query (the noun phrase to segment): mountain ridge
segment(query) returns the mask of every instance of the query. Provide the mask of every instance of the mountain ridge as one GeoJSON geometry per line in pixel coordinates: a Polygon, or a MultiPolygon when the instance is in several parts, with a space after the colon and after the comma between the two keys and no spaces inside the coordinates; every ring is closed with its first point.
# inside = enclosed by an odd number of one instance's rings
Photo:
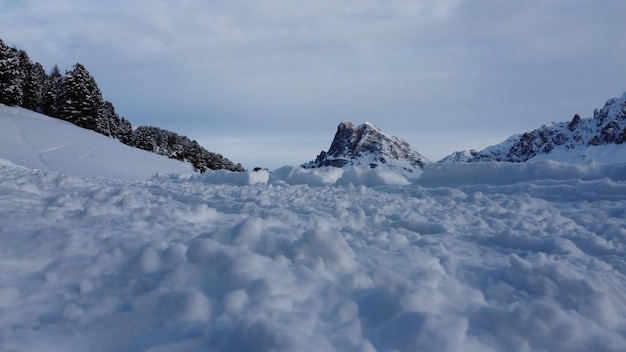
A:
{"type": "Polygon", "coordinates": [[[572,161],[584,161],[594,157],[597,151],[595,147],[611,145],[625,145],[626,139],[626,92],[619,97],[608,99],[603,108],[594,110],[593,117],[583,119],[577,114],[569,121],[551,122],[531,131],[511,136],[501,143],[490,146],[480,151],[472,150],[457,151],[443,158],[439,163],[456,162],[474,162],[489,161],[522,162],[533,160],[556,158],[572,161]]]}

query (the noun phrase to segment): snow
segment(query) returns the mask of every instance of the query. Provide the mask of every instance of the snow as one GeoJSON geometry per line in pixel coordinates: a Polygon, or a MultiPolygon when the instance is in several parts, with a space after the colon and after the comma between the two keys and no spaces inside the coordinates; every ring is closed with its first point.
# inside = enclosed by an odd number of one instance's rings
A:
{"type": "Polygon", "coordinates": [[[626,343],[626,168],[623,163],[565,163],[546,161],[521,164],[463,163],[428,165],[417,183],[371,169],[303,169],[289,166],[270,172],[233,173],[222,171],[192,174],[161,157],[152,164],[145,155],[120,145],[117,164],[112,151],[116,142],[23,110],[0,107],[3,130],[0,145],[0,350],[9,351],[475,351],[622,351],[626,343]],[[81,148],[65,147],[52,154],[41,151],[59,144],[59,135],[68,146],[80,140],[81,148]],[[80,149],[91,155],[81,160],[80,149]]]}
{"type": "Polygon", "coordinates": [[[430,164],[426,166],[423,174],[416,183],[422,185],[458,186],[463,185],[480,184],[501,185],[528,182],[541,183],[548,180],[560,182],[566,182],[572,180],[595,180],[609,178],[614,181],[626,181],[626,162],[606,163],[597,163],[592,161],[585,164],[567,163],[549,160],[529,161],[524,163],[486,162],[469,163],[461,167],[452,163],[430,164]]]}
{"type": "Polygon", "coordinates": [[[622,144],[605,144],[607,145],[593,146],[578,146],[568,150],[559,148],[548,154],[539,154],[532,158],[533,161],[548,160],[554,160],[566,163],[586,163],[600,161],[603,163],[617,163],[626,161],[626,145],[622,144]]]}
{"type": "Polygon", "coordinates": [[[72,174],[79,176],[97,176],[120,179],[141,179],[148,178],[157,172],[166,173],[193,173],[191,165],[172,159],[168,159],[152,153],[123,145],[118,141],[60,120],[51,118],[19,107],[9,107],[0,103],[0,158],[11,160],[26,167],[72,174]]]}

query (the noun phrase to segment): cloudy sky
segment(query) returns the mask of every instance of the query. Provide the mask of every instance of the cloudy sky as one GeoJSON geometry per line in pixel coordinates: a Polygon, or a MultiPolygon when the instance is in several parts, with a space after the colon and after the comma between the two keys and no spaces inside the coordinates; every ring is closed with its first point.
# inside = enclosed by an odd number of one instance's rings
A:
{"type": "Polygon", "coordinates": [[[136,125],[154,125],[183,134],[249,168],[256,166],[273,168],[307,162],[329,147],[338,124],[344,119],[357,123],[367,121],[409,142],[416,150],[435,161],[458,149],[480,149],[551,121],[567,121],[576,113],[589,118],[605,101],[626,91],[626,1],[620,0],[389,0],[299,1],[277,0],[107,0],[0,0],[0,37],[9,45],[26,50],[33,61],[39,62],[49,71],[55,63],[64,71],[77,62],[84,64],[120,114],[136,125]]]}

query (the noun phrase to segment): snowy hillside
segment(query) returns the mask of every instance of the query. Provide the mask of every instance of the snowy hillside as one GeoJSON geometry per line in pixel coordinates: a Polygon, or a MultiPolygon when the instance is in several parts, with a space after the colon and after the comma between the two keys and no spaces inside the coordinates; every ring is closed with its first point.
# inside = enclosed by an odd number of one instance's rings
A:
{"type": "Polygon", "coordinates": [[[626,119],[626,92],[619,98],[609,99],[601,110],[595,110],[593,118],[582,119],[577,114],[570,122],[550,123],[535,130],[519,135],[512,136],[502,143],[488,147],[481,151],[472,150],[456,152],[444,158],[439,162],[461,162],[494,161],[522,162],[530,160],[553,160],[578,163],[593,160],[600,162],[622,162],[626,160],[626,119]]]}
{"type": "Polygon", "coordinates": [[[113,152],[117,142],[72,126],[17,109],[2,107],[0,138],[0,351],[479,351],[623,351],[626,341],[626,163],[573,165],[549,161],[526,163],[469,163],[427,164],[418,182],[412,184],[396,174],[369,168],[304,168],[287,166],[270,173],[211,171],[201,175],[188,172],[148,177],[150,171],[178,171],[179,163],[130,148],[113,152]],[[147,157],[155,157],[155,164],[146,164],[147,157]]]}
{"type": "Polygon", "coordinates": [[[0,103],[0,158],[11,160],[16,164],[33,168],[70,174],[78,176],[98,176],[112,178],[135,179],[147,178],[157,173],[193,173],[191,165],[124,145],[118,141],[60,120],[17,107],[9,107],[0,103]]]}
{"type": "Polygon", "coordinates": [[[315,160],[302,165],[305,168],[315,168],[328,166],[337,167],[354,166],[370,168],[376,168],[397,173],[409,179],[417,179],[425,166],[429,161],[419,153],[411,148],[408,143],[394,136],[387,135],[375,126],[367,122],[357,126],[348,121],[344,121],[339,124],[336,133],[328,151],[322,151],[315,160]]]}

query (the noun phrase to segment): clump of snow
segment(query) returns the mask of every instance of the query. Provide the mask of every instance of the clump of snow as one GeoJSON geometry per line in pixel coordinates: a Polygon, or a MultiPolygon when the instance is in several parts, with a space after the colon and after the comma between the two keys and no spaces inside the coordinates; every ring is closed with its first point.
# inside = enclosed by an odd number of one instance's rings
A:
{"type": "Polygon", "coordinates": [[[352,167],[345,167],[346,169],[341,178],[337,180],[336,184],[341,185],[346,185],[351,183],[357,185],[363,185],[372,187],[382,185],[407,185],[411,183],[408,180],[400,174],[394,171],[388,170],[379,170],[362,167],[350,166],[352,167]]]}
{"type": "Polygon", "coordinates": [[[247,170],[243,172],[237,172],[226,170],[207,170],[200,175],[196,174],[158,174],[154,176],[154,180],[161,180],[159,179],[183,182],[198,182],[214,184],[246,185],[265,184],[268,182],[269,176],[269,170],[259,170],[257,171],[247,170]]]}
{"type": "Polygon", "coordinates": [[[343,168],[331,167],[326,167],[306,169],[306,168],[290,166],[285,166],[272,172],[269,177],[269,184],[275,184],[296,185],[300,184],[315,187],[335,185],[364,185],[372,187],[376,186],[395,185],[407,185],[411,183],[403,176],[396,172],[384,169],[372,169],[368,167],[350,166],[344,166],[343,168]]]}
{"type": "Polygon", "coordinates": [[[295,166],[285,166],[272,172],[269,177],[269,182],[273,184],[282,183],[289,185],[305,184],[313,186],[333,185],[343,174],[344,170],[340,168],[327,167],[312,169],[307,169],[295,166]]]}

